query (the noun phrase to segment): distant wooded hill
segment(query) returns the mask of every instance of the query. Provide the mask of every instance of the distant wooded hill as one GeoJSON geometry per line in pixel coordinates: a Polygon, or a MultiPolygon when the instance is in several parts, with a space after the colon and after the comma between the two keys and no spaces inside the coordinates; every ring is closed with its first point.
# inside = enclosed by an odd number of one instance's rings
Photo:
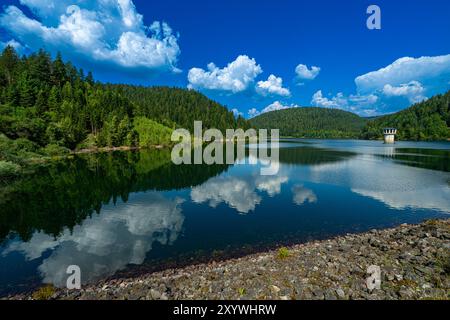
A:
{"type": "Polygon", "coordinates": [[[423,102],[414,105],[409,108],[393,114],[379,117],[370,121],[368,121],[361,134],[361,138],[368,139],[378,139],[382,138],[382,129],[385,127],[394,127],[398,129],[397,139],[402,140],[411,140],[415,141],[422,140],[446,140],[450,138],[450,90],[445,94],[441,95],[437,95],[423,102]]]}
{"type": "Polygon", "coordinates": [[[332,109],[313,107],[301,107],[275,111],[262,114],[250,120],[250,123],[257,128],[280,129],[280,135],[285,136],[311,138],[358,138],[367,120],[355,114],[337,109],[332,109]]]}
{"type": "Polygon", "coordinates": [[[287,109],[265,113],[250,120],[251,124],[256,128],[279,129],[282,136],[286,136],[310,138],[346,138],[379,139],[383,138],[383,127],[393,127],[398,129],[397,140],[427,141],[438,140],[450,140],[450,91],[445,94],[435,96],[423,102],[414,105],[397,113],[383,116],[364,118],[352,113],[335,109],[308,107],[287,109]]]}

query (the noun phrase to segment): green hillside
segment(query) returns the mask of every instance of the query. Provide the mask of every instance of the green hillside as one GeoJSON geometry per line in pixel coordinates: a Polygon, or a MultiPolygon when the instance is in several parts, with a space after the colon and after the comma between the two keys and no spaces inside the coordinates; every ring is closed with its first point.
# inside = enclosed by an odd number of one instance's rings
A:
{"type": "Polygon", "coordinates": [[[367,122],[367,124],[363,129],[361,137],[365,139],[382,139],[382,129],[385,127],[394,127],[398,129],[397,139],[402,140],[430,140],[446,140],[450,138],[450,91],[445,94],[435,96],[426,101],[414,105],[409,108],[394,114],[383,116],[367,122]]]}
{"type": "Polygon", "coordinates": [[[203,128],[216,128],[222,131],[231,128],[245,128],[249,127],[248,122],[240,116],[236,119],[233,113],[225,107],[214,101],[213,101],[197,91],[177,88],[161,87],[147,87],[124,85],[108,85],[107,88],[118,93],[133,103],[135,115],[147,117],[172,127],[176,124],[177,127],[188,129],[192,132],[194,121],[203,121],[203,128]]]}
{"type": "Polygon", "coordinates": [[[352,113],[336,109],[330,109],[314,107],[301,107],[275,111],[262,114],[250,120],[250,123],[257,128],[280,129],[280,136],[286,136],[312,138],[355,138],[359,137],[360,133],[366,122],[366,120],[352,113]]]}
{"type": "Polygon", "coordinates": [[[59,54],[55,59],[43,49],[28,56],[19,57],[14,48],[8,45],[0,55],[0,177],[16,175],[30,159],[36,160],[43,157],[63,154],[71,150],[100,147],[147,146],[158,144],[169,145],[172,130],[177,127],[192,129],[194,120],[203,121],[203,128],[249,128],[248,122],[241,117],[235,118],[232,112],[198,92],[185,89],[162,87],[152,88],[104,84],[94,81],[91,73],[86,74],[69,62],[65,62],[59,54]]]}

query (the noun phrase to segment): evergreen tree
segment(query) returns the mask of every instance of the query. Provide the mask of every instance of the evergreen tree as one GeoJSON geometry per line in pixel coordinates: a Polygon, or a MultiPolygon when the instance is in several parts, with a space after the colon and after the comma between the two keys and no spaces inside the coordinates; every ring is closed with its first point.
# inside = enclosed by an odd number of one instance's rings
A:
{"type": "Polygon", "coordinates": [[[58,52],[56,58],[52,64],[52,84],[58,87],[60,87],[65,84],[68,80],[66,72],[66,67],[62,59],[62,55],[58,52]]]}
{"type": "Polygon", "coordinates": [[[19,86],[20,106],[25,107],[30,107],[34,106],[35,98],[34,90],[33,89],[32,82],[29,78],[27,72],[25,72],[20,75],[19,84],[19,86]]]}
{"type": "Polygon", "coordinates": [[[86,82],[91,86],[95,85],[94,84],[94,80],[93,75],[91,71],[89,71],[87,76],[86,78],[86,82]]]}
{"type": "Polygon", "coordinates": [[[7,47],[0,56],[0,133],[11,139],[28,139],[30,143],[44,150],[60,150],[56,146],[72,149],[82,145],[116,147],[124,145],[136,145],[140,140],[139,133],[147,137],[145,147],[152,141],[159,144],[169,144],[170,135],[166,134],[177,127],[192,129],[194,120],[202,120],[205,129],[214,127],[221,129],[250,126],[243,118],[236,119],[228,109],[197,92],[181,89],[162,87],[149,88],[117,85],[105,85],[94,81],[91,71],[85,76],[83,70],[75,67],[69,62],[65,63],[60,53],[52,60],[50,54],[42,50],[33,54],[19,58],[12,47],[7,47]],[[144,129],[145,125],[150,123],[150,128],[144,129]],[[142,120],[138,122],[134,121],[137,117],[142,120]],[[139,124],[140,133],[136,129],[139,124]]]}
{"type": "Polygon", "coordinates": [[[47,108],[48,99],[46,94],[44,90],[43,89],[39,90],[36,100],[35,106],[38,112],[38,113],[42,115],[45,111],[47,111],[48,106],[47,108]]]}
{"type": "Polygon", "coordinates": [[[55,111],[55,112],[60,108],[60,104],[61,100],[60,97],[60,93],[59,89],[55,86],[53,86],[50,92],[48,99],[48,106],[50,111],[55,111]]]}
{"type": "Polygon", "coordinates": [[[3,85],[11,85],[14,80],[16,73],[18,67],[20,62],[19,58],[15,50],[12,46],[8,45],[4,50],[0,58],[0,82],[3,85]]]}

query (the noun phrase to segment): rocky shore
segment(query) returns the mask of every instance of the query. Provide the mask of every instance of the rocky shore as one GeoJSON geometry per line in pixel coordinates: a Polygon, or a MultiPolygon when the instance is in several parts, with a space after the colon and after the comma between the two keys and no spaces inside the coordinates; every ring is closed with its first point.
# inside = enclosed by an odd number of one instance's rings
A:
{"type": "Polygon", "coordinates": [[[171,269],[134,278],[109,280],[85,287],[78,291],[45,288],[33,294],[9,297],[11,299],[37,299],[41,298],[60,299],[279,299],[283,300],[298,299],[450,299],[450,219],[445,220],[431,220],[418,225],[402,225],[393,229],[375,230],[361,234],[349,234],[328,240],[313,242],[225,261],[191,266],[179,269],[171,269]],[[370,290],[367,285],[368,271],[369,266],[378,266],[381,270],[381,287],[370,290]]]}

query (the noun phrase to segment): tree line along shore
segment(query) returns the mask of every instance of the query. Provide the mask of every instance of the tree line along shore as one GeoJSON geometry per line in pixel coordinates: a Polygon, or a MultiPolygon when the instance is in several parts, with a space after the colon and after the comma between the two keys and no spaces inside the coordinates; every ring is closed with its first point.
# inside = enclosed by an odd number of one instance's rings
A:
{"type": "Polygon", "coordinates": [[[380,139],[383,127],[398,127],[398,140],[446,140],[450,138],[450,92],[432,98],[395,114],[371,119],[366,119],[345,111],[319,108],[296,108],[271,112],[249,120],[236,116],[227,108],[196,91],[177,88],[105,84],[95,81],[91,72],[86,73],[64,59],[60,54],[53,58],[44,50],[20,58],[12,46],[7,46],[0,56],[0,182],[6,182],[19,176],[33,164],[67,155],[73,152],[143,148],[173,145],[170,138],[174,128],[183,128],[192,132],[195,121],[202,121],[203,129],[216,128],[223,132],[227,129],[280,129],[280,135],[302,138],[347,138],[380,139]]]}

